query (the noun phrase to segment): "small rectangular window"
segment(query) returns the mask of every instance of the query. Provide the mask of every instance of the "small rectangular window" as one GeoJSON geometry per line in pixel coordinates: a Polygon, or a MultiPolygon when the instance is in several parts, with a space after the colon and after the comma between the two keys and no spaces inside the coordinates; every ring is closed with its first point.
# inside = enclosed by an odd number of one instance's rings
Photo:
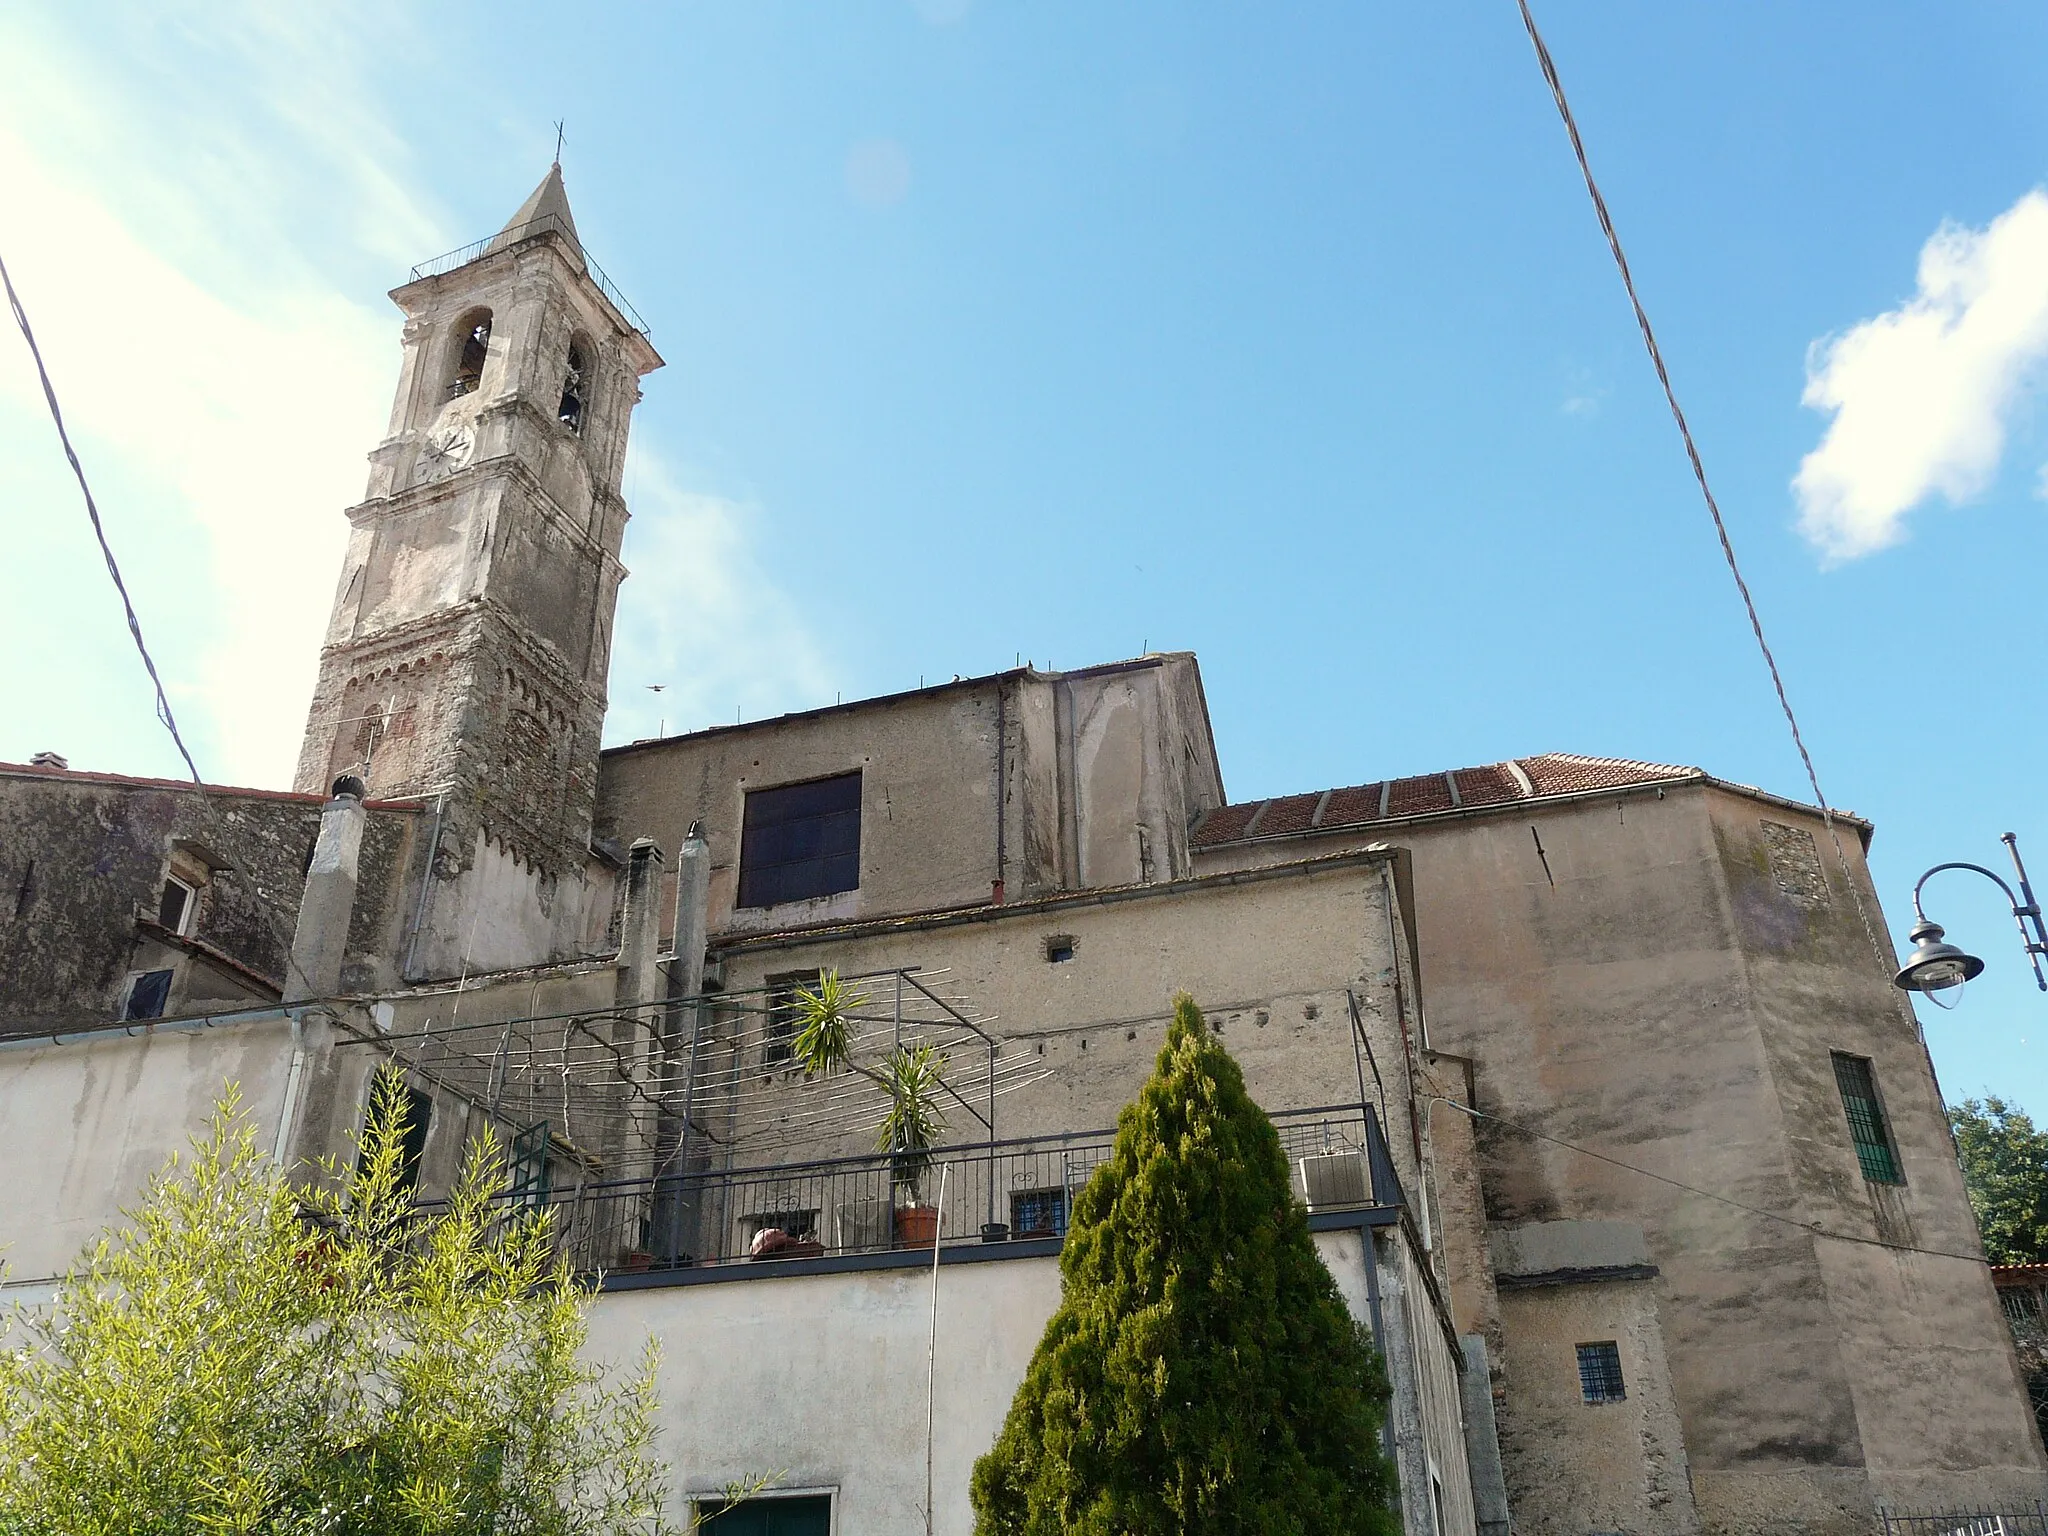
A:
{"type": "Polygon", "coordinates": [[[814,970],[773,975],[767,978],[766,1015],[763,1028],[762,1064],[764,1068],[787,1064],[793,1059],[793,1045],[799,1013],[798,993],[818,987],[822,975],[814,970]]]}
{"type": "Polygon", "coordinates": [[[831,1525],[831,1495],[792,1496],[782,1495],[762,1495],[729,1503],[721,1497],[698,1501],[699,1530],[706,1536],[829,1536],[831,1525]]]}
{"type": "Polygon", "coordinates": [[[1874,1080],[1870,1060],[1834,1052],[1832,1057],[1835,1076],[1863,1176],[1868,1182],[1898,1185],[1905,1183],[1874,1080]]]}
{"type": "Polygon", "coordinates": [[[514,1206],[521,1209],[535,1209],[545,1205],[549,1193],[548,1148],[548,1122],[543,1120],[519,1132],[512,1139],[507,1158],[507,1197],[514,1206]]]}
{"type": "Polygon", "coordinates": [[[1576,1344],[1577,1361],[1583,1400],[1588,1404],[1601,1404],[1625,1400],[1626,1396],[1617,1342],[1612,1341],[1576,1344]]]}
{"type": "Polygon", "coordinates": [[[187,935],[191,932],[197,906],[195,889],[185,881],[173,876],[166,878],[160,896],[158,920],[161,926],[181,936],[187,935]]]}
{"type": "Polygon", "coordinates": [[[859,887],[861,774],[856,772],[832,778],[747,792],[743,817],[738,905],[747,908],[771,906],[853,890],[859,887]]]}
{"type": "Polygon", "coordinates": [[[131,978],[122,1016],[124,1020],[142,1020],[157,1019],[164,1016],[174,975],[174,970],[164,969],[139,973],[131,978]]]}
{"type": "Polygon", "coordinates": [[[1068,1197],[1064,1187],[1014,1191],[1010,1197],[1012,1235],[1018,1237],[1064,1236],[1068,1226],[1068,1197]]]}
{"type": "Polygon", "coordinates": [[[389,1077],[396,1077],[402,1085],[405,1098],[397,1186],[400,1191],[409,1193],[417,1189],[432,1118],[433,1102],[431,1095],[405,1082],[401,1070],[387,1064],[372,1074],[367,1099],[369,1110],[373,1112],[378,1101],[378,1085],[389,1077]]]}

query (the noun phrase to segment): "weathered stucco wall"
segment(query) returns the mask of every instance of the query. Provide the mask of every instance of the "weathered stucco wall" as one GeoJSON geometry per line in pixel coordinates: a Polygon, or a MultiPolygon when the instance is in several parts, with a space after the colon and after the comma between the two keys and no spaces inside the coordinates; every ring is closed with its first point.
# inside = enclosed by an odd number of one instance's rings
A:
{"type": "MultiPolygon", "coordinates": [[[[216,788],[205,797],[173,783],[29,768],[0,768],[0,1033],[28,1033],[107,1022],[118,1017],[130,972],[176,966],[168,1016],[276,998],[320,813],[321,797],[216,788]],[[175,853],[183,870],[205,870],[189,942],[156,926],[160,896],[175,853]]],[[[418,816],[409,807],[373,806],[361,848],[359,893],[348,941],[355,986],[390,972],[389,959],[407,919],[406,863],[418,816]]]]}
{"type": "MultiPolygon", "coordinates": [[[[827,968],[850,974],[914,967],[938,973],[938,983],[996,1017],[991,1027],[1010,1051],[1029,1053],[1046,1076],[1005,1095],[998,1103],[998,1135],[1006,1137],[1107,1128],[1149,1075],[1163,1039],[1173,994],[1185,988],[1196,997],[1243,1069],[1253,1096],[1270,1111],[1359,1102],[1360,1091],[1382,1107],[1390,1145],[1406,1189],[1419,1189],[1409,1072],[1414,1023],[1403,1018],[1405,945],[1392,905],[1390,857],[1361,854],[1328,867],[1294,870],[1242,883],[1228,879],[1128,890],[1112,900],[1083,896],[1012,905],[954,919],[724,943],[725,986],[735,992],[758,987],[769,976],[827,968]],[[1352,997],[1373,1052],[1367,1064],[1353,1047],[1352,997]],[[1071,959],[1050,961],[1047,939],[1064,938],[1071,959]]],[[[828,1091],[779,1066],[788,1097],[778,1112],[800,1122],[810,1095],[828,1091]]],[[[787,1152],[788,1157],[868,1150],[872,1132],[854,1131],[843,1147],[787,1152]]],[[[972,1140],[979,1129],[956,1114],[953,1135],[972,1140]]]]}
{"type": "Polygon", "coordinates": [[[1516,1528],[1541,1531],[1623,1530],[1642,1536],[1689,1536],[1700,1529],[1658,1318],[1657,1300],[1647,1281],[1618,1281],[1508,1289],[1501,1296],[1508,1352],[1504,1365],[1512,1388],[1497,1410],[1516,1528]],[[1626,1394],[1621,1401],[1588,1404],[1582,1398],[1575,1345],[1598,1342],[1616,1343],[1626,1394]]]}
{"type": "Polygon", "coordinates": [[[138,1200],[152,1176],[199,1131],[228,1083],[239,1085],[243,1110],[258,1129],[259,1145],[272,1149],[280,1123],[292,1052],[291,1023],[276,1016],[198,1028],[167,1028],[134,1036],[115,1029],[94,1040],[0,1051],[0,1163],[9,1173],[0,1183],[0,1250],[8,1284],[33,1289],[64,1271],[91,1240],[138,1200]]]}
{"type": "Polygon", "coordinates": [[[926,691],[847,709],[714,730],[604,754],[597,832],[622,846],[645,835],[673,855],[693,821],[701,821],[712,853],[709,926],[716,933],[986,903],[997,878],[996,777],[999,684],[926,691]],[[736,908],[745,792],[857,771],[862,774],[860,885],[855,891],[768,908],[736,908]]]}
{"type": "Polygon", "coordinates": [[[597,827],[620,846],[645,835],[673,851],[693,821],[702,821],[712,852],[711,933],[744,933],[979,905],[1063,889],[1094,888],[1172,879],[1188,873],[1187,828],[1196,812],[1222,798],[1209,726],[1191,656],[1174,653],[1072,673],[1013,672],[847,706],[617,748],[604,755],[597,827]],[[857,771],[863,774],[859,889],[763,909],[737,906],[742,818],[747,792],[857,771]]]}
{"type": "MultiPolygon", "coordinates": [[[[1568,1218],[1642,1220],[1660,1276],[1651,1283],[1701,1518],[1710,1531],[1865,1530],[1879,1501],[1956,1504],[2039,1497],[2048,1486],[1946,1135],[1926,1054],[1890,986],[1883,922],[1853,828],[1843,828],[1847,872],[1818,816],[1700,781],[1226,848],[1198,858],[1204,868],[1250,865],[1371,838],[1411,848],[1430,1044],[1471,1059],[1477,1107],[1503,1119],[1478,1126],[1485,1217],[1495,1225],[1568,1218]],[[1871,1058],[1907,1179],[1898,1187],[1862,1179],[1832,1071],[1832,1051],[1871,1058]],[[1559,1143],[1575,1143],[1748,1207],[1748,1211],[1587,1157],[1559,1143]]],[[[1461,1325],[1487,1334],[1503,1404],[1515,1401],[1536,1361],[1571,1363],[1574,1343],[1526,1305],[1496,1335],[1481,1283],[1460,1284],[1461,1325]]],[[[1504,1416],[1504,1447],[1525,1488],[1569,1475],[1572,1451],[1545,1427],[1525,1432],[1504,1416]]]]}
{"type": "MultiPolygon", "coordinates": [[[[833,1492],[835,1531],[848,1535],[923,1531],[928,1403],[932,1442],[934,1532],[965,1536],[974,1529],[968,1491],[973,1462],[992,1445],[1061,1290],[1056,1259],[1040,1258],[943,1265],[939,1269],[936,1372],[928,1373],[933,1301],[932,1271],[921,1267],[606,1292],[594,1303],[587,1358],[629,1368],[650,1338],[659,1345],[659,1451],[670,1463],[680,1503],[693,1495],[715,1497],[729,1483],[775,1473],[780,1488],[833,1492]]],[[[1348,1232],[1318,1235],[1317,1244],[1355,1316],[1370,1326],[1358,1236],[1348,1232]]],[[[1446,1525],[1443,1536],[1470,1536],[1470,1521],[1446,1525]]]]}

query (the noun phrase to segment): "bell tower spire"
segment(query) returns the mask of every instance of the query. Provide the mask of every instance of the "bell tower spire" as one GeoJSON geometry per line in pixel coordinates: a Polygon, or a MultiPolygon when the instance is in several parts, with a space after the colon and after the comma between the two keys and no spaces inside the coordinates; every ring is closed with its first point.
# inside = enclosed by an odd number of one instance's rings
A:
{"type": "Polygon", "coordinates": [[[461,966],[532,964],[569,951],[580,936],[610,642],[627,511],[620,491],[630,420],[643,375],[662,365],[638,318],[583,250],[557,162],[497,235],[422,265],[391,296],[405,316],[400,375],[387,435],[373,451],[366,499],[347,513],[352,526],[298,767],[297,787],[319,793],[341,772],[360,774],[375,797],[432,797],[441,804],[441,835],[429,868],[415,972],[447,974],[461,966]],[[488,933],[466,914],[491,912],[488,933]]]}

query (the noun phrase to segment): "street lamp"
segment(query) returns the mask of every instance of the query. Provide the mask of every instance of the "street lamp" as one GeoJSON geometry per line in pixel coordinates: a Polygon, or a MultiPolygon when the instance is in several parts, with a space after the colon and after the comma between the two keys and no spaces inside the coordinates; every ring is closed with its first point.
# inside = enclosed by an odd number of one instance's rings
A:
{"type": "Polygon", "coordinates": [[[1948,870],[1969,870],[1992,880],[2006,895],[2040,989],[2048,992],[2048,974],[2044,974],[2043,957],[2048,955],[2048,929],[2043,926],[2042,909],[2033,893],[2012,832],[2002,836],[2014,863],[2019,885],[2018,895],[1996,872],[1972,863],[1952,862],[1935,865],[1921,876],[1912,891],[1916,922],[1909,935],[1916,947],[1893,980],[1899,989],[1930,994],[1961,986],[1984,971],[1985,961],[1945,941],[1944,929],[1926,916],[1921,904],[1921,890],[1932,875],[1948,870]]]}

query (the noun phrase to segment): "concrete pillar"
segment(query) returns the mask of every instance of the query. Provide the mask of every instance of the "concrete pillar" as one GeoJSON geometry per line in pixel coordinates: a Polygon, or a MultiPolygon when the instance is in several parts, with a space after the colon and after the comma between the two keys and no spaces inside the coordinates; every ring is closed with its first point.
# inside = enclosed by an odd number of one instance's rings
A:
{"type": "MultiPolygon", "coordinates": [[[[667,990],[659,962],[659,896],[663,854],[653,839],[640,838],[630,846],[625,904],[622,920],[616,999],[621,1008],[643,1009],[666,998],[667,990]]],[[[651,1023],[651,1015],[643,1011],[636,1016],[651,1023]]]]}
{"type": "Polygon", "coordinates": [[[614,1123],[604,1142],[609,1177],[628,1177],[650,1171],[659,1126],[648,1089],[659,1077],[667,982],[659,956],[659,902],[663,855],[651,838],[635,840],[629,852],[615,988],[616,1011],[611,1026],[611,1044],[617,1050],[621,1079],[610,1095],[614,1123]]]}
{"type": "Polygon", "coordinates": [[[670,970],[672,994],[695,998],[702,992],[706,944],[710,866],[710,851],[700,822],[693,822],[680,848],[678,858],[678,886],[674,962],[670,970]]]}
{"type": "Polygon", "coordinates": [[[334,781],[331,799],[324,805],[314,853],[307,872],[283,993],[286,1002],[333,995],[339,987],[357,889],[360,847],[366,821],[363,801],[366,791],[362,779],[346,774],[334,781]]]}

